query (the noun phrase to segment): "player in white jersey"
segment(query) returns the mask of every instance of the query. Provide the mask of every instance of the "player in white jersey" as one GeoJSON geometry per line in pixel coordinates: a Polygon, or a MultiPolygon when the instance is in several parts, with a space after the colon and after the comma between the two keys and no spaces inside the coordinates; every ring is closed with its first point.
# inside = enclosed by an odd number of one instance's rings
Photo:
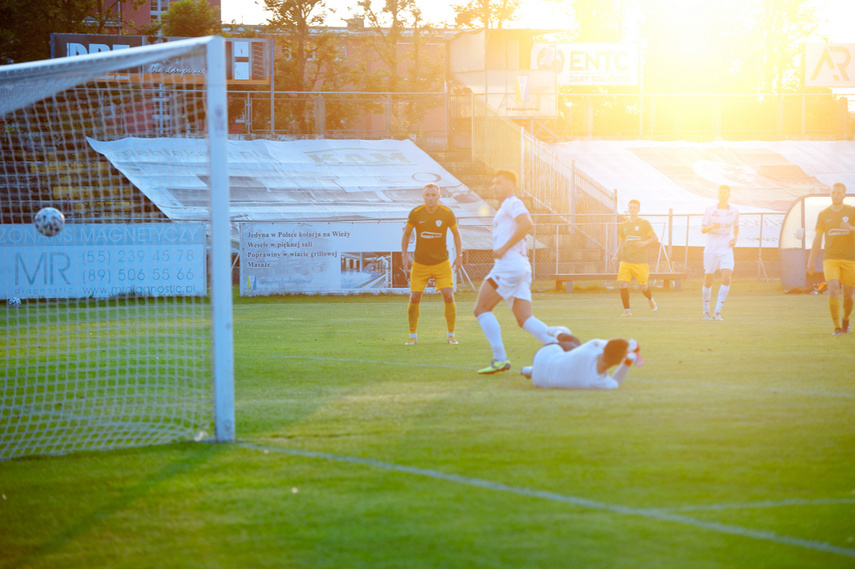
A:
{"type": "MultiPolygon", "coordinates": [[[[583,344],[565,328],[566,332],[559,332],[555,343],[541,347],[535,355],[532,366],[523,367],[521,373],[532,380],[533,386],[543,388],[588,389],[616,389],[622,384],[632,364],[640,365],[644,362],[640,357],[638,343],[634,340],[626,340],[618,338],[610,340],[594,339],[583,344]],[[608,372],[613,366],[619,366],[611,376],[608,372]]],[[[563,327],[550,327],[551,332],[563,327]]]]}
{"type": "Polygon", "coordinates": [[[509,171],[500,170],[495,173],[492,185],[495,197],[502,201],[493,221],[492,241],[494,266],[480,287],[474,309],[474,314],[492,349],[493,358],[489,366],[480,370],[480,374],[490,374],[510,369],[511,365],[503,344],[500,325],[492,311],[502,298],[508,302],[519,326],[545,344],[555,340],[547,332],[547,325],[533,316],[531,290],[532,271],[528,258],[525,238],[534,225],[527,208],[516,195],[516,175],[509,171]]]}
{"type": "Polygon", "coordinates": [[[704,249],[704,282],[702,290],[703,298],[703,316],[705,320],[723,320],[721,313],[724,304],[729,292],[734,266],[734,258],[733,249],[737,240],[739,229],[738,225],[739,211],[728,203],[731,193],[730,187],[723,185],[718,188],[718,203],[708,207],[705,211],[701,229],[703,233],[707,235],[707,243],[704,249]],[[719,289],[714,314],[710,315],[710,304],[712,293],[712,285],[714,273],[717,269],[721,269],[722,283],[719,289]]]}

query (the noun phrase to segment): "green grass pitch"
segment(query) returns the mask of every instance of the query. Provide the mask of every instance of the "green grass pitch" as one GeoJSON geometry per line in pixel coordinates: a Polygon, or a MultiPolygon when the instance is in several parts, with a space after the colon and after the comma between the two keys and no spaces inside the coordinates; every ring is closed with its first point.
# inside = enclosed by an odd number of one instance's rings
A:
{"type": "Polygon", "coordinates": [[[660,309],[654,316],[638,290],[630,292],[635,317],[623,320],[617,291],[534,294],[534,314],[549,324],[567,325],[581,338],[636,337],[646,360],[617,391],[535,390],[519,373],[539,344],[516,326],[506,304],[495,308],[514,369],[495,376],[478,376],[476,370],[490,362],[490,350],[472,314],[473,293],[458,294],[458,346],[446,345],[441,300],[436,294],[423,300],[418,346],[406,346],[406,297],[303,297],[236,299],[234,306],[237,444],[188,443],[117,451],[18,459],[0,463],[0,568],[24,567],[341,568],[827,568],[855,566],[855,334],[834,338],[825,295],[784,295],[778,284],[735,280],[721,323],[701,320],[700,282],[684,283],[682,291],[656,291],[660,309]]]}

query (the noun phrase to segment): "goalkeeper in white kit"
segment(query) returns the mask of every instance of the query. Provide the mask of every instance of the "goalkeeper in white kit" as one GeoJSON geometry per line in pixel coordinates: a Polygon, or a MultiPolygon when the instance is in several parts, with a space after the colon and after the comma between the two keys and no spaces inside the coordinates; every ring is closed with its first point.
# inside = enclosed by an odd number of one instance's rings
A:
{"type": "Polygon", "coordinates": [[[544,346],[538,350],[534,357],[532,365],[522,368],[521,373],[532,380],[533,386],[544,388],[586,389],[617,389],[626,377],[631,365],[643,365],[644,362],[640,355],[640,347],[636,341],[617,338],[609,340],[593,339],[583,344],[565,327],[549,327],[549,332],[556,338],[556,342],[544,346]],[[607,372],[614,366],[618,366],[612,375],[607,372]]]}

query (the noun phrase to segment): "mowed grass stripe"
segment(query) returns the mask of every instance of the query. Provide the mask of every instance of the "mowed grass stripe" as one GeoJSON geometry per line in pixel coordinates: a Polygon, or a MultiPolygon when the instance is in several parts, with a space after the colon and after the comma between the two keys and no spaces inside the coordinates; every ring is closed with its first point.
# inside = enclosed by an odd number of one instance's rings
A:
{"type": "Polygon", "coordinates": [[[493,491],[509,493],[532,498],[554,501],[592,509],[680,524],[731,535],[781,544],[855,558],[855,549],[844,548],[827,543],[776,534],[772,532],[760,531],[738,526],[701,520],[658,509],[643,509],[605,503],[580,497],[566,495],[553,492],[510,486],[501,483],[428,469],[402,465],[370,459],[297,449],[290,449],[239,441],[236,445],[252,450],[313,458],[377,468],[470,486],[493,491]]]}

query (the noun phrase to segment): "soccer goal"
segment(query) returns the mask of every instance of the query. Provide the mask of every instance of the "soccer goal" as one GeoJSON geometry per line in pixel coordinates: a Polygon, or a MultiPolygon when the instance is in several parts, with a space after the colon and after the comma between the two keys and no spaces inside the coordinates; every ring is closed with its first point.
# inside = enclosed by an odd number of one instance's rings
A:
{"type": "Polygon", "coordinates": [[[224,39],[212,36],[104,53],[0,66],[0,299],[0,459],[167,443],[185,440],[234,441],[233,351],[225,57],[224,39]],[[64,215],[64,226],[55,236],[33,222],[38,211],[52,206],[64,215]],[[158,187],[135,185],[135,172],[153,169],[149,156],[157,152],[158,187]],[[170,197],[173,210],[168,217],[151,197],[153,190],[170,197]],[[185,203],[192,216],[174,215],[185,203]]]}

